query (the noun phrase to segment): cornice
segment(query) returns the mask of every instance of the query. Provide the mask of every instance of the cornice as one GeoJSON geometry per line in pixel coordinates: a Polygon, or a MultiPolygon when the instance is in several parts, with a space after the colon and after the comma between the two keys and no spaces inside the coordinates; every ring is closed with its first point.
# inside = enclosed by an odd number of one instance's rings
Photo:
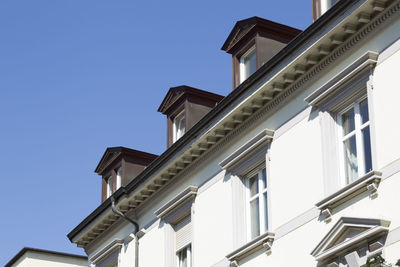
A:
{"type": "MultiPolygon", "coordinates": [[[[176,178],[186,174],[190,170],[197,167],[200,163],[209,159],[209,155],[218,151],[252,125],[259,122],[280,107],[299,92],[306,85],[315,79],[330,66],[345,55],[356,46],[363,42],[382,25],[391,19],[395,13],[400,10],[400,0],[393,1],[384,8],[375,5],[375,1],[367,0],[362,4],[363,10],[357,9],[346,17],[343,25],[337,25],[327,34],[308,47],[306,52],[293,61],[284,68],[273,78],[261,86],[249,97],[236,106],[230,113],[208,128],[205,132],[185,146],[185,150],[171,159],[148,178],[120,197],[117,206],[124,213],[136,208],[152,196],[156,192],[176,178]]],[[[105,215],[94,223],[84,226],[85,231],[80,230],[80,234],[74,234],[71,240],[79,246],[85,247],[91,242],[114,222],[112,213],[104,211],[105,215]]],[[[182,138],[170,148],[174,148],[180,144],[182,138]]],[[[389,0],[384,2],[388,4],[389,0]]]]}

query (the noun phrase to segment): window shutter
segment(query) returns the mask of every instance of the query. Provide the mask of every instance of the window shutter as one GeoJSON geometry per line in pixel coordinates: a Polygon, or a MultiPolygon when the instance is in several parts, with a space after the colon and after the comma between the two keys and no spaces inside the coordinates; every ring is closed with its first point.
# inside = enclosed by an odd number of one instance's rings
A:
{"type": "Polygon", "coordinates": [[[189,215],[176,224],[174,228],[175,229],[176,243],[176,251],[178,251],[190,244],[192,241],[192,231],[191,216],[189,215]]]}

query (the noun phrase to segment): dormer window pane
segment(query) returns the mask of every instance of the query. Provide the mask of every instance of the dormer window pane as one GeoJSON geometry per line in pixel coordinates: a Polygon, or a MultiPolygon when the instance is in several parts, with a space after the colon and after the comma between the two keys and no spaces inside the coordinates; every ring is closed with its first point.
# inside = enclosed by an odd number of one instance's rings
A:
{"type": "Polygon", "coordinates": [[[240,74],[241,82],[243,82],[245,80],[255,72],[257,67],[256,62],[256,54],[255,47],[253,47],[246,53],[241,57],[241,69],[240,74]]]}
{"type": "Polygon", "coordinates": [[[108,179],[107,177],[107,198],[111,196],[113,192],[113,180],[111,175],[108,179]]]}
{"type": "Polygon", "coordinates": [[[177,115],[174,119],[173,128],[173,140],[174,142],[178,140],[181,136],[182,137],[185,132],[185,120],[184,111],[183,111],[177,115]]]}
{"type": "Polygon", "coordinates": [[[118,168],[116,172],[117,176],[116,174],[116,190],[117,190],[121,187],[122,181],[122,168],[118,168]]]}

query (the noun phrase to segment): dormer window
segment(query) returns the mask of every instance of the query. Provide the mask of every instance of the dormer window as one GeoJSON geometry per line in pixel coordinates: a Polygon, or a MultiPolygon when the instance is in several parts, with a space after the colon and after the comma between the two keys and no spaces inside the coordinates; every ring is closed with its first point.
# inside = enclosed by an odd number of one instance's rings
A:
{"type": "Polygon", "coordinates": [[[223,50],[232,55],[233,71],[233,88],[235,88],[252,75],[259,68],[267,62],[284,47],[296,36],[301,32],[300,30],[284,25],[257,17],[253,17],[244,20],[238,21],[235,25],[224,44],[222,47],[223,50]]]}
{"type": "Polygon", "coordinates": [[[256,50],[254,45],[253,47],[248,50],[240,59],[240,82],[242,82],[245,80],[255,72],[257,68],[256,59],[256,50]]]}
{"type": "Polygon", "coordinates": [[[184,85],[170,88],[159,108],[157,110],[167,116],[167,147],[169,147],[185,134],[187,132],[220,101],[223,99],[223,96],[195,88],[184,85]]]}
{"type": "Polygon", "coordinates": [[[184,135],[185,131],[185,114],[183,109],[174,119],[173,122],[173,142],[175,142],[184,135]]]}
{"type": "Polygon", "coordinates": [[[102,190],[101,199],[104,201],[120,188],[126,186],[158,156],[156,155],[123,147],[110,147],[112,148],[107,148],[98,165],[94,171],[102,177],[102,190]]]}

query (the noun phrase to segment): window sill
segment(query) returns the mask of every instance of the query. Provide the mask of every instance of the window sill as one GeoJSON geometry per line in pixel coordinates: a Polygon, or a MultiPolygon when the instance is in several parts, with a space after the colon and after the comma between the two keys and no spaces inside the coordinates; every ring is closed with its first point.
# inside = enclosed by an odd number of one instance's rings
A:
{"type": "Polygon", "coordinates": [[[370,198],[376,198],[378,194],[377,192],[381,179],[382,173],[377,171],[371,171],[352,183],[348,185],[329,196],[322,200],[316,204],[317,208],[320,210],[325,222],[331,221],[332,211],[333,209],[363,193],[368,191],[370,198]]]}
{"type": "Polygon", "coordinates": [[[270,232],[261,235],[257,237],[249,242],[226,256],[227,259],[231,262],[231,266],[238,266],[238,261],[239,261],[244,258],[250,254],[262,249],[266,249],[266,253],[269,255],[271,251],[272,244],[274,240],[275,234],[270,232]]]}

